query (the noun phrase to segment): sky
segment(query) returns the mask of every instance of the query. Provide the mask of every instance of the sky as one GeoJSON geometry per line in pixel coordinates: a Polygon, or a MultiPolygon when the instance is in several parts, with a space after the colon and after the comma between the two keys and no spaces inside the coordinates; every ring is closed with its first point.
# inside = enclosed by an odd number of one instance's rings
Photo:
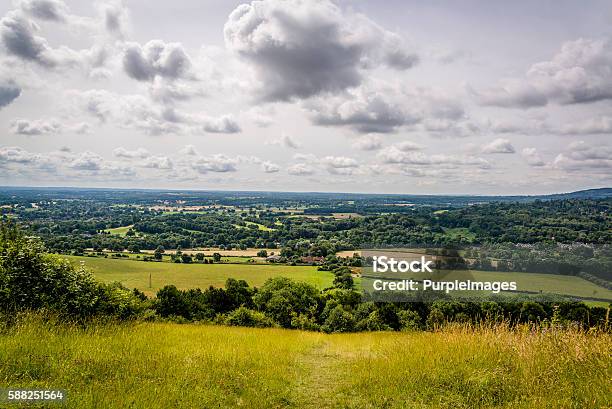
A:
{"type": "Polygon", "coordinates": [[[0,186],[44,186],[438,194],[544,194],[612,186],[612,4],[608,1],[441,1],[291,0],[233,1],[229,0],[119,1],[5,0],[0,3],[0,186]]]}

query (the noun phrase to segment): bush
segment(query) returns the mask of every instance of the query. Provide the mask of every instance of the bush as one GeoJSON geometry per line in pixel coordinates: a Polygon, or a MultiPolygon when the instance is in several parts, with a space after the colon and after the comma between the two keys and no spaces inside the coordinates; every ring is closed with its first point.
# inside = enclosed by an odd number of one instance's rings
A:
{"type": "Polygon", "coordinates": [[[44,309],[75,318],[83,318],[98,315],[109,315],[121,318],[132,317],[143,311],[145,305],[134,293],[117,283],[106,285],[98,283],[83,267],[75,268],[69,261],[58,256],[46,254],[45,249],[39,239],[25,236],[11,223],[1,223],[0,228],[0,309],[8,313],[23,310],[39,310],[44,309]]]}
{"type": "Polygon", "coordinates": [[[316,311],[320,301],[319,290],[315,287],[306,283],[295,282],[287,278],[281,277],[275,277],[267,280],[258,292],[253,297],[253,301],[258,310],[264,311],[284,328],[291,328],[291,322],[294,314],[301,314],[312,315],[313,311],[316,311]]]}
{"type": "Polygon", "coordinates": [[[413,331],[421,329],[421,318],[419,314],[415,311],[407,310],[402,310],[397,313],[401,331],[413,331]]]}
{"type": "Polygon", "coordinates": [[[263,313],[258,311],[252,310],[245,307],[239,307],[239,308],[229,313],[223,321],[226,325],[234,326],[257,327],[263,328],[264,327],[274,327],[274,321],[263,313]]]}
{"type": "Polygon", "coordinates": [[[321,329],[325,332],[329,333],[340,332],[351,332],[355,330],[355,319],[352,313],[345,310],[342,306],[338,305],[331,311],[329,315],[321,329]]]}

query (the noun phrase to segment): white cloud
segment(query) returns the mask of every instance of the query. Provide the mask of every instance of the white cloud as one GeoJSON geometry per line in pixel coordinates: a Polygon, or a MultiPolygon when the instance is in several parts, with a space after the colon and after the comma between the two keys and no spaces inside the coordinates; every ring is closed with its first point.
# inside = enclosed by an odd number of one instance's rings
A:
{"type": "Polygon", "coordinates": [[[264,172],[267,173],[275,173],[280,171],[280,167],[276,164],[268,161],[264,161],[261,165],[264,172]]]}
{"type": "Polygon", "coordinates": [[[123,158],[130,159],[138,158],[142,159],[150,157],[152,155],[146,149],[141,147],[131,151],[126,149],[122,147],[119,147],[113,150],[113,155],[119,158],[123,158]]]}
{"type": "Polygon", "coordinates": [[[521,151],[522,155],[530,166],[535,167],[540,167],[545,166],[545,162],[544,161],[538,152],[536,148],[528,147],[529,148],[525,148],[521,151]]]}
{"type": "Polygon", "coordinates": [[[229,157],[222,154],[216,154],[211,156],[201,157],[191,160],[190,164],[191,168],[202,174],[205,174],[209,172],[225,173],[226,172],[235,172],[237,169],[238,159],[229,157]]]}
{"type": "Polygon", "coordinates": [[[314,169],[310,166],[306,164],[302,163],[298,163],[291,166],[287,169],[287,171],[290,175],[299,176],[306,176],[311,175],[315,173],[314,169]]]}
{"type": "Polygon", "coordinates": [[[373,135],[367,135],[360,138],[353,145],[354,148],[361,150],[368,151],[372,151],[380,149],[382,146],[382,141],[380,137],[373,135]]]}
{"type": "Polygon", "coordinates": [[[612,99],[612,43],[610,39],[594,39],[582,38],[577,40],[565,42],[560,50],[551,60],[538,63],[531,66],[527,72],[525,78],[505,80],[500,86],[476,93],[481,104],[508,107],[530,108],[545,105],[552,101],[562,104],[579,104],[612,99]]]}
{"type": "Polygon", "coordinates": [[[498,138],[483,146],[482,149],[482,153],[491,154],[511,154],[515,153],[515,148],[508,139],[498,138]]]}

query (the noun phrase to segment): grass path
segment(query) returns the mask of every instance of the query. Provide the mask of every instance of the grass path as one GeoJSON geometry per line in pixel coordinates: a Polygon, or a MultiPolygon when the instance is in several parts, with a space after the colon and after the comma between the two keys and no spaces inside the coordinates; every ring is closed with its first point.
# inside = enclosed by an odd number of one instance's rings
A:
{"type": "Polygon", "coordinates": [[[300,369],[300,376],[297,380],[295,390],[295,395],[296,407],[303,408],[328,408],[332,401],[332,395],[334,387],[337,383],[341,374],[337,367],[339,366],[340,354],[331,350],[329,341],[321,339],[303,354],[298,357],[297,365],[300,369]]]}

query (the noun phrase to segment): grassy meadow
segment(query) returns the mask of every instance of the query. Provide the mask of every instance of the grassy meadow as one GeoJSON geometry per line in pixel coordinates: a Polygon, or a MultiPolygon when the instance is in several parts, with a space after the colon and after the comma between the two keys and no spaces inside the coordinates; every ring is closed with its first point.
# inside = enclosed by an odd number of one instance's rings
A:
{"type": "Polygon", "coordinates": [[[62,256],[77,264],[83,263],[87,269],[91,271],[96,278],[104,282],[110,282],[119,281],[129,288],[136,288],[150,295],[166,285],[173,284],[179,289],[200,288],[206,288],[210,286],[223,287],[227,278],[243,279],[253,286],[261,286],[268,278],[282,276],[312,284],[322,289],[331,286],[333,281],[333,274],[329,272],[317,271],[317,267],[309,266],[291,266],[270,264],[266,265],[236,264],[200,264],[162,263],[80,256],[62,256]],[[149,287],[149,275],[151,275],[151,287],[149,287]]]}
{"type": "Polygon", "coordinates": [[[25,316],[16,326],[0,329],[0,378],[6,387],[61,388],[67,390],[67,408],[192,408],[197,407],[298,408],[603,408],[612,406],[609,380],[612,375],[611,334],[529,329],[449,327],[435,332],[393,333],[327,334],[292,330],[243,328],[193,324],[151,323],[100,324],[86,328],[44,321],[34,316],[25,316]]]}

